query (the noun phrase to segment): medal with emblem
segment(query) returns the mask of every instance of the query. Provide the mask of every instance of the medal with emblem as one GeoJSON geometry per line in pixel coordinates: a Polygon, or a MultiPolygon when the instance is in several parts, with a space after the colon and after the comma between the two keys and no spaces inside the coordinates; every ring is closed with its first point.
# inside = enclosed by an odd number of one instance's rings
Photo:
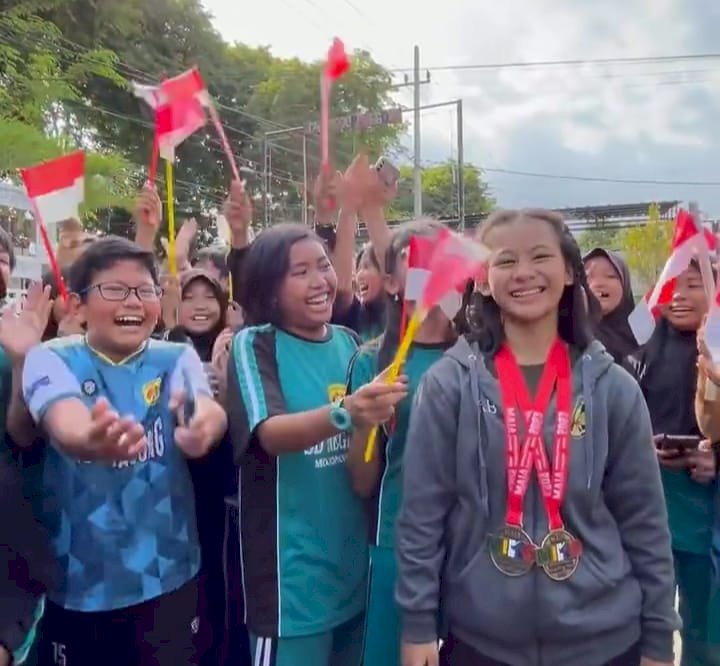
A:
{"type": "Polygon", "coordinates": [[[570,356],[566,345],[558,338],[549,352],[534,401],[530,396],[522,372],[509,346],[503,346],[494,358],[503,402],[507,447],[508,496],[506,518],[507,527],[498,534],[491,551],[493,561],[496,567],[508,575],[521,575],[538,563],[552,580],[566,580],[576,571],[582,550],[580,542],[565,530],[560,510],[567,485],[570,449],[571,373],[570,356]],[[548,519],[549,532],[538,549],[527,534],[521,529],[525,494],[533,471],[537,476],[548,519]],[[556,421],[554,431],[552,467],[548,458],[543,437],[543,424],[554,386],[556,390],[556,421]],[[520,446],[520,424],[526,428],[524,447],[520,446]],[[530,553],[534,562],[518,564],[515,555],[521,560],[530,553]]]}
{"type": "Polygon", "coordinates": [[[536,560],[536,548],[529,536],[521,527],[506,525],[489,537],[489,546],[491,559],[496,568],[504,574],[513,577],[524,575],[532,569],[536,560]]]}
{"type": "Polygon", "coordinates": [[[558,529],[548,533],[544,539],[541,546],[537,551],[537,562],[551,579],[557,581],[563,581],[569,579],[576,571],[582,551],[582,544],[565,529],[558,529]]]}

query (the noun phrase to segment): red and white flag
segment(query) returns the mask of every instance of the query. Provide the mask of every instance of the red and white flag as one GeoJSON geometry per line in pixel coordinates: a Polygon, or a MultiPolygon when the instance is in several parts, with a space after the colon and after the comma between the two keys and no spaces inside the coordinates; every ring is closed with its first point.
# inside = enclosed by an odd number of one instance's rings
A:
{"type": "MultiPolygon", "coordinates": [[[[693,259],[697,259],[701,264],[704,279],[706,279],[705,265],[709,265],[709,251],[716,249],[716,240],[712,233],[701,225],[691,214],[681,209],[676,216],[674,236],[672,240],[671,253],[656,284],[637,305],[628,318],[628,322],[638,343],[642,345],[648,341],[653,332],[662,307],[669,305],[673,294],[677,277],[685,271],[693,259]]],[[[714,286],[705,285],[714,292],[714,286]]]]}
{"type": "Polygon", "coordinates": [[[435,236],[411,236],[408,254],[408,267],[406,275],[405,300],[418,302],[426,311],[437,305],[449,319],[454,318],[461,307],[463,291],[468,280],[480,273],[487,256],[487,251],[483,246],[455,234],[446,229],[441,229],[435,236]]]}
{"type": "Polygon", "coordinates": [[[155,128],[159,154],[163,159],[174,161],[176,148],[190,136],[205,125],[206,117],[204,109],[207,93],[204,87],[193,95],[191,91],[196,88],[191,88],[188,84],[175,82],[178,76],[157,86],[151,86],[132,83],[133,89],[135,95],[147,103],[155,113],[155,128]],[[166,83],[170,84],[169,88],[164,87],[166,83]]]}
{"type": "Polygon", "coordinates": [[[27,194],[33,205],[34,210],[44,224],[51,224],[61,222],[69,218],[79,218],[79,205],[84,201],[85,161],[85,152],[79,151],[20,171],[27,194]]]}
{"type": "Polygon", "coordinates": [[[146,101],[156,112],[156,136],[162,157],[171,161],[174,159],[174,149],[193,133],[202,127],[206,123],[205,109],[207,109],[218,134],[235,179],[240,181],[240,174],[237,163],[220,118],[203,79],[197,68],[193,68],[177,76],[163,81],[157,87],[133,84],[135,95],[146,101]]]}
{"type": "Polygon", "coordinates": [[[192,99],[196,100],[205,107],[209,107],[211,103],[209,93],[201,75],[197,68],[193,68],[181,74],[171,78],[163,80],[160,85],[160,91],[165,100],[165,103],[173,103],[184,100],[192,99]]]}

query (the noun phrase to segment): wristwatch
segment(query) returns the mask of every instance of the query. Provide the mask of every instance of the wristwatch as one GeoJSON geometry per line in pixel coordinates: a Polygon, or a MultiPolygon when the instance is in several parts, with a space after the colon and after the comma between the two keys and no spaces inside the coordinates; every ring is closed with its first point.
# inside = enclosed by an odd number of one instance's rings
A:
{"type": "Polygon", "coordinates": [[[333,401],[331,409],[329,413],[329,419],[332,426],[342,432],[350,432],[353,426],[352,419],[349,411],[343,406],[344,398],[340,398],[340,399],[333,401]]]}

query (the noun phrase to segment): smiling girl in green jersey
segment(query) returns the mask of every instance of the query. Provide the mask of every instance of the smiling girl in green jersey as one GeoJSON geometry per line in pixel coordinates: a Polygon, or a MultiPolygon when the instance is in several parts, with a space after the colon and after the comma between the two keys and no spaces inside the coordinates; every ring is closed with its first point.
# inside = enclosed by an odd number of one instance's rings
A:
{"type": "MultiPolygon", "coordinates": [[[[374,525],[371,531],[370,578],[363,661],[366,666],[397,666],[400,662],[400,632],[399,615],[394,602],[395,568],[395,521],[401,500],[402,463],[412,396],[426,370],[455,342],[456,334],[450,321],[439,307],[430,312],[415,338],[403,370],[408,380],[409,397],[398,406],[393,422],[383,430],[378,449],[370,462],[365,462],[364,455],[369,429],[355,429],[347,462],[356,492],[364,498],[372,497],[374,525]]],[[[428,235],[438,232],[440,225],[431,221],[406,224],[395,232],[385,255],[386,288],[388,303],[387,326],[382,336],[361,348],[353,359],[349,374],[349,391],[353,392],[390,364],[400,341],[403,295],[408,267],[408,250],[411,237],[428,235]]]]}
{"type": "Polygon", "coordinates": [[[263,232],[247,251],[239,301],[251,326],[235,336],[229,368],[228,393],[232,442],[241,467],[239,492],[242,554],[247,619],[255,664],[266,666],[355,666],[359,663],[366,593],[367,552],[366,545],[367,524],[362,500],[354,494],[344,464],[352,428],[382,423],[392,415],[394,405],[407,394],[403,382],[372,381],[345,399],[346,370],[357,348],[356,335],[345,328],[329,325],[338,282],[322,241],[302,225],[279,225],[263,232]]]}

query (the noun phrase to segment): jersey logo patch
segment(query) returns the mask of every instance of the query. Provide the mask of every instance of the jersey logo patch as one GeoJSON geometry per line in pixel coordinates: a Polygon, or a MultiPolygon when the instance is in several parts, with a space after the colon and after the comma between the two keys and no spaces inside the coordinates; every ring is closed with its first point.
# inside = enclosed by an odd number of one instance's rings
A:
{"type": "Polygon", "coordinates": [[[161,378],[157,378],[145,384],[142,388],[142,394],[144,401],[147,406],[154,406],[158,401],[160,396],[162,379],[161,378]]]}
{"type": "Polygon", "coordinates": [[[328,397],[331,404],[345,397],[346,393],[346,386],[343,384],[332,384],[328,386],[328,397]]]}
{"type": "Polygon", "coordinates": [[[577,402],[571,418],[571,426],[570,430],[572,438],[579,438],[584,436],[586,432],[586,413],[585,404],[582,396],[577,402]]]}
{"type": "Polygon", "coordinates": [[[81,388],[84,395],[89,396],[93,396],[97,391],[97,384],[91,379],[83,381],[81,388]]]}

